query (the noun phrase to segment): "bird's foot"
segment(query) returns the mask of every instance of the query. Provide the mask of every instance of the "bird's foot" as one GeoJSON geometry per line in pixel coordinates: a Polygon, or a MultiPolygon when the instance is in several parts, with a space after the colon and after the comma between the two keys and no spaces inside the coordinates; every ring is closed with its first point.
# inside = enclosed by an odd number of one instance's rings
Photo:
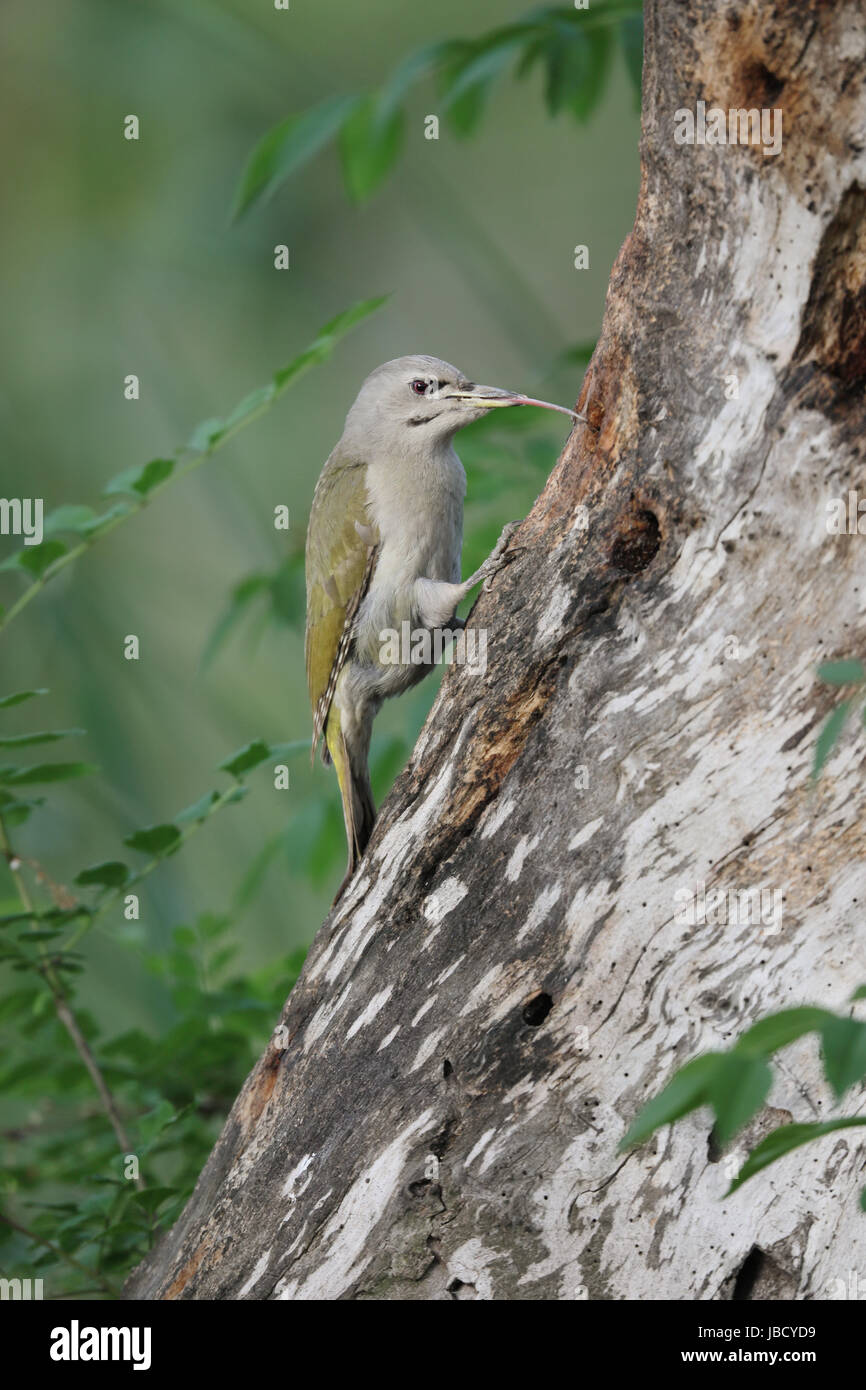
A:
{"type": "Polygon", "coordinates": [[[493,579],[498,572],[512,557],[505,554],[507,548],[511,539],[521,524],[520,522],[513,522],[507,524],[503,529],[494,549],[479,571],[484,580],[483,587],[483,592],[487,592],[491,588],[493,579]]]}

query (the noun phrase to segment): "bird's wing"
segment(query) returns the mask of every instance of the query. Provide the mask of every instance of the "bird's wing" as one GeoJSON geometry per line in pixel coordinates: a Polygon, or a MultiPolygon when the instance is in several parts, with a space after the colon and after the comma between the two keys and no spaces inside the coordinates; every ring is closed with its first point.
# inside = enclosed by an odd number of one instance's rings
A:
{"type": "Polygon", "coordinates": [[[307,534],[306,557],[307,606],[305,653],[309,694],[314,717],[312,753],[316,750],[332,702],[338,678],[349,651],[358,608],[369,584],[377,554],[376,538],[369,516],[365,464],[332,456],[323,470],[315,491],[307,534]]]}

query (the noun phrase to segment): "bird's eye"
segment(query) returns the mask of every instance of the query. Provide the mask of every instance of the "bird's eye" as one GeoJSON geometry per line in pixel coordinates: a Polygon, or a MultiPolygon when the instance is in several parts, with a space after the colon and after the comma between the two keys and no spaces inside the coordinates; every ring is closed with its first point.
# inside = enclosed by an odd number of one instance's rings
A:
{"type": "Polygon", "coordinates": [[[414,379],[411,383],[411,388],[416,395],[422,396],[426,394],[427,390],[427,381],[423,379],[414,379]]]}

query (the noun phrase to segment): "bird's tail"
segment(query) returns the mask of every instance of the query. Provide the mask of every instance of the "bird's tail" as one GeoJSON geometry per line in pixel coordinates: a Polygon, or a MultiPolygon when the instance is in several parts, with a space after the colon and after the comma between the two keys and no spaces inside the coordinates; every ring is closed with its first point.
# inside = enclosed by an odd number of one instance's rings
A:
{"type": "Polygon", "coordinates": [[[341,727],[339,709],[332,705],[325,728],[326,745],[337,774],[341,795],[348,850],[347,872],[334,900],[338,900],[350,881],[369,841],[376,815],[369,776],[366,747],[355,749],[347,742],[341,727]]]}

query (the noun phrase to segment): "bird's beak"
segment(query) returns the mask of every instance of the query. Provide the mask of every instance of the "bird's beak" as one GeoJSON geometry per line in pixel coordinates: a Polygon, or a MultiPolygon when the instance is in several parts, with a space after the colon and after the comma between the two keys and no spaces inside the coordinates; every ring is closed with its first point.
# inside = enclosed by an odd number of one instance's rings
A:
{"type": "Polygon", "coordinates": [[[568,416],[574,420],[586,422],[585,416],[571,409],[555,404],[497,388],[478,385],[466,391],[448,391],[449,397],[465,401],[473,407],[484,409],[513,406],[534,406],[552,410],[568,416]]]}

